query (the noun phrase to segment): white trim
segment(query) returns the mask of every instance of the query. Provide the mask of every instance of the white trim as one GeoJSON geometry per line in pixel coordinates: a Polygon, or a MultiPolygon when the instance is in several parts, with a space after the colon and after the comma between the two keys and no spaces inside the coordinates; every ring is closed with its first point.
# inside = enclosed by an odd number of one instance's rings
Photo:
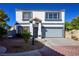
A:
{"type": "Polygon", "coordinates": [[[62,16],[62,21],[65,22],[65,12],[62,12],[61,18],[62,16]]]}
{"type": "Polygon", "coordinates": [[[16,21],[19,23],[29,23],[29,19],[28,21],[22,21],[22,20],[23,19],[19,19],[18,22],[16,19],[16,21]],[[19,20],[21,20],[20,22],[19,20]]]}
{"type": "Polygon", "coordinates": [[[39,23],[38,26],[38,39],[41,39],[41,33],[42,35],[41,30],[41,23],[39,23]]]}
{"type": "Polygon", "coordinates": [[[33,37],[33,25],[34,24],[30,23],[30,32],[33,37]]]}
{"type": "Polygon", "coordinates": [[[65,23],[62,21],[42,21],[42,23],[65,23]]]}
{"type": "Polygon", "coordinates": [[[16,33],[18,33],[18,26],[16,24],[15,28],[16,26],[16,33]]]}
{"type": "Polygon", "coordinates": [[[33,12],[31,11],[36,12],[34,11],[39,12],[64,12],[64,9],[58,10],[36,10],[24,9],[16,9],[16,11],[28,12],[33,12]]]}
{"type": "MultiPolygon", "coordinates": [[[[64,23],[64,21],[43,21],[42,19],[42,23],[64,23]]],[[[19,23],[29,23],[29,21],[19,21],[21,22],[17,21],[19,23]]]]}
{"type": "Polygon", "coordinates": [[[64,27],[64,25],[43,25],[41,26],[48,27],[64,27]]]}
{"type": "MultiPolygon", "coordinates": [[[[64,25],[45,25],[47,24],[41,26],[50,27],[64,27],[64,25]]],[[[26,25],[15,25],[18,26],[29,26],[30,28],[30,24],[26,25]]]]}
{"type": "Polygon", "coordinates": [[[29,26],[30,28],[30,24],[26,25],[16,25],[19,26],[29,26]]]}

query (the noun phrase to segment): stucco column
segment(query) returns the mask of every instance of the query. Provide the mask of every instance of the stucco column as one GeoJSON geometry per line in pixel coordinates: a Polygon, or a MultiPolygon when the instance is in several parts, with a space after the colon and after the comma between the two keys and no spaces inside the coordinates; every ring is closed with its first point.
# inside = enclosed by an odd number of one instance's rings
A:
{"type": "Polygon", "coordinates": [[[33,25],[34,24],[30,23],[30,33],[32,37],[33,35],[33,25]]]}
{"type": "Polygon", "coordinates": [[[16,24],[15,28],[17,34],[18,32],[18,26],[16,24]]]}
{"type": "Polygon", "coordinates": [[[38,39],[41,39],[42,35],[41,30],[41,23],[39,23],[38,26],[38,39]]]}

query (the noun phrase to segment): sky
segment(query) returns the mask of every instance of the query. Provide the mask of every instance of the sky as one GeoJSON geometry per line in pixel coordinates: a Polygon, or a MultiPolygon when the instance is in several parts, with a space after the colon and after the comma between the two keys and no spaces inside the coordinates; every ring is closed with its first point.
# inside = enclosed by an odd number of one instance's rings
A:
{"type": "Polygon", "coordinates": [[[15,24],[16,20],[16,13],[15,15],[16,9],[23,9],[36,10],[65,10],[65,20],[69,22],[73,20],[72,19],[78,16],[79,16],[79,3],[0,3],[0,9],[4,10],[7,15],[9,16],[10,20],[8,23],[11,27],[12,26],[15,24]]]}

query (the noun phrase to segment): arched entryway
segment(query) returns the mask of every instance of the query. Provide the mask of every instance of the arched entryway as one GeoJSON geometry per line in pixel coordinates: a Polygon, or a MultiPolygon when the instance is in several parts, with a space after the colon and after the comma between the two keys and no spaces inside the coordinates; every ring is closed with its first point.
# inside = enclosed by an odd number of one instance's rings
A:
{"type": "Polygon", "coordinates": [[[41,30],[41,20],[37,18],[33,18],[35,19],[31,19],[30,22],[30,30],[31,34],[33,37],[41,39],[42,36],[40,35],[42,35],[41,30]]]}

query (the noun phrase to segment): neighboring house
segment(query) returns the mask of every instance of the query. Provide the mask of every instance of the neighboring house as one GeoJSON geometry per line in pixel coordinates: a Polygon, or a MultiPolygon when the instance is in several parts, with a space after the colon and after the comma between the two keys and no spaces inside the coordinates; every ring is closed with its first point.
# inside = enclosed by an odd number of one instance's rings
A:
{"type": "Polygon", "coordinates": [[[16,33],[17,33],[21,32],[22,27],[23,28],[29,31],[31,35],[37,38],[41,39],[42,38],[46,38],[51,37],[49,38],[54,37],[64,37],[64,28],[65,16],[65,12],[62,10],[25,10],[19,9],[17,10],[16,11],[16,23],[17,21],[16,28],[16,33]]]}
{"type": "Polygon", "coordinates": [[[11,25],[10,31],[16,30],[16,22],[12,27],[11,25]]]}
{"type": "Polygon", "coordinates": [[[12,38],[15,37],[16,37],[16,22],[13,27],[12,25],[8,32],[8,37],[12,38]]]}

